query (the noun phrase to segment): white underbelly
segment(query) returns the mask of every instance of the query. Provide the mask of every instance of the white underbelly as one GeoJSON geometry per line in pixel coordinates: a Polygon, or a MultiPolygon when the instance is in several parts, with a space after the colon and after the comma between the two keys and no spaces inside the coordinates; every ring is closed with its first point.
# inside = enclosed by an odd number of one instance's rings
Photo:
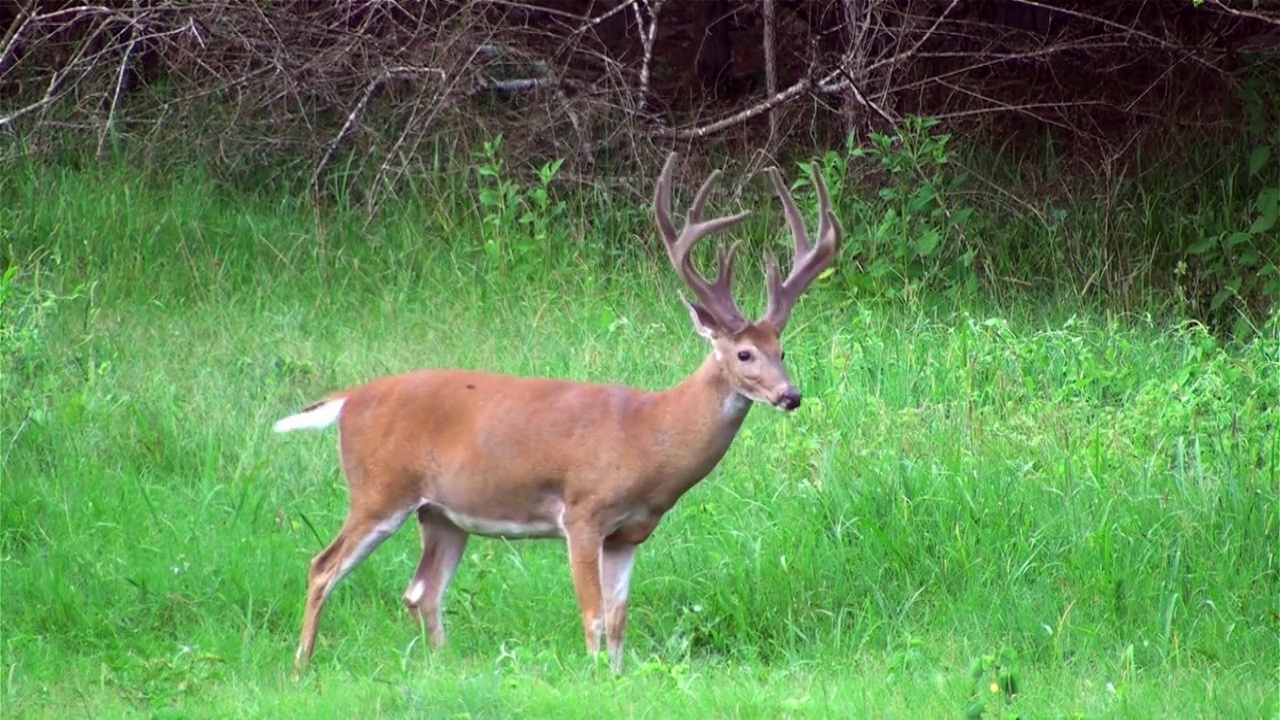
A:
{"type": "MultiPolygon", "coordinates": [[[[468,533],[488,537],[494,537],[510,539],[565,538],[564,518],[565,506],[556,500],[553,507],[542,508],[536,516],[517,521],[464,513],[435,502],[428,503],[460,529],[468,533]]],[[[651,515],[648,508],[638,507],[622,513],[608,522],[603,530],[606,537],[624,527],[637,522],[647,522],[651,515]]]]}
{"type": "Polygon", "coordinates": [[[514,539],[551,538],[564,538],[564,533],[559,517],[555,520],[532,519],[523,521],[512,521],[465,514],[450,509],[436,503],[435,507],[449,520],[459,528],[469,533],[484,536],[514,539]]]}

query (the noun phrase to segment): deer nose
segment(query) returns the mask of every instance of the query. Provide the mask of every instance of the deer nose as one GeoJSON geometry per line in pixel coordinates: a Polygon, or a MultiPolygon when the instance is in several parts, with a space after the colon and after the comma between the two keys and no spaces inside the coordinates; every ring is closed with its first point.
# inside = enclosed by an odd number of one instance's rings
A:
{"type": "Polygon", "coordinates": [[[796,410],[801,404],[802,397],[799,391],[794,388],[790,388],[780,395],[778,405],[788,411],[796,410]]]}

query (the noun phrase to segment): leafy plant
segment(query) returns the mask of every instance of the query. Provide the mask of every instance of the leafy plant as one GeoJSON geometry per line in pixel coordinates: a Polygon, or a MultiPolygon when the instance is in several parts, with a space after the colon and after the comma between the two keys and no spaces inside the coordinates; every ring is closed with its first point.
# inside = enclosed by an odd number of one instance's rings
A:
{"type": "Polygon", "coordinates": [[[478,197],[484,231],[483,246],[486,263],[504,277],[514,269],[527,272],[538,258],[546,258],[548,241],[559,227],[563,227],[566,204],[553,198],[550,187],[564,160],[558,159],[544,164],[537,169],[538,185],[525,189],[505,174],[505,162],[499,153],[503,137],[500,133],[492,140],[484,141],[481,149],[472,154],[482,162],[476,170],[480,187],[478,197]]]}
{"type": "MultiPolygon", "coordinates": [[[[997,654],[989,653],[974,659],[970,666],[970,677],[973,687],[966,710],[966,717],[975,720],[983,717],[986,712],[992,709],[997,698],[1007,704],[1017,697],[1019,690],[1016,668],[1018,654],[1011,648],[1005,647],[997,654]]],[[[1005,716],[1011,719],[1017,718],[1016,713],[1005,716]]]]}
{"type": "MultiPolygon", "coordinates": [[[[1224,195],[1244,194],[1244,202],[1236,203],[1239,209],[1228,224],[1215,233],[1205,236],[1187,248],[1187,261],[1176,268],[1178,276],[1191,275],[1196,284],[1206,288],[1207,307],[1196,307],[1212,319],[1228,307],[1242,311],[1242,315],[1266,316],[1280,299],[1280,228],[1276,225],[1280,217],[1280,119],[1276,113],[1272,89],[1259,77],[1252,77],[1242,85],[1247,119],[1245,131],[1253,148],[1249,154],[1239,188],[1223,187],[1224,195]]],[[[1198,306],[1202,299],[1194,293],[1189,299],[1198,306]]]]}
{"type": "Polygon", "coordinates": [[[45,358],[44,347],[44,329],[60,303],[80,296],[80,289],[66,296],[57,294],[38,281],[43,272],[38,259],[32,256],[25,265],[17,262],[0,271],[0,378],[0,389],[6,397],[13,397],[29,379],[36,377],[45,358]]]}
{"type": "Polygon", "coordinates": [[[853,159],[868,162],[878,169],[887,182],[878,192],[879,203],[863,211],[879,215],[867,221],[868,233],[856,235],[854,253],[865,257],[865,280],[878,289],[891,291],[902,282],[927,282],[943,276],[952,281],[970,280],[976,250],[965,247],[964,229],[975,208],[957,204],[950,196],[965,183],[965,173],[952,173],[949,166],[953,154],[948,147],[950,134],[931,132],[938,122],[934,119],[911,117],[898,134],[870,133],[867,143],[859,143],[856,135],[849,135],[843,156],[831,151],[823,159],[827,174],[844,178],[853,159]]]}

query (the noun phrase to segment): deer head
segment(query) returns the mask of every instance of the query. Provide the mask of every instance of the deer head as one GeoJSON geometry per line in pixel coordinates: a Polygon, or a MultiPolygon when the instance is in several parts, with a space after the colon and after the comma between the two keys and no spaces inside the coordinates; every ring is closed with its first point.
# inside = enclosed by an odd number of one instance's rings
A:
{"type": "Polygon", "coordinates": [[[696,331],[711,343],[713,355],[735,393],[754,402],[764,402],[787,412],[799,407],[802,396],[792,383],[786,367],[780,338],[793,306],[805,289],[836,257],[844,232],[830,205],[830,200],[820,172],[814,167],[812,174],[819,201],[819,220],[816,245],[811,242],[803,220],[776,167],[768,171],[794,239],[795,251],[792,270],[783,280],[771,251],[765,254],[768,300],[765,314],[755,322],[747,322],[731,296],[733,265],[739,242],[718,251],[716,280],[712,282],[694,267],[691,249],[704,237],[742,222],[749,212],[702,221],[702,211],[719,170],[713,171],[698,191],[686,215],[684,226],[678,233],[671,218],[670,184],[676,153],[669,154],[656,187],[654,204],[657,223],[670,261],[697,301],[691,303],[683,297],[696,331]]]}

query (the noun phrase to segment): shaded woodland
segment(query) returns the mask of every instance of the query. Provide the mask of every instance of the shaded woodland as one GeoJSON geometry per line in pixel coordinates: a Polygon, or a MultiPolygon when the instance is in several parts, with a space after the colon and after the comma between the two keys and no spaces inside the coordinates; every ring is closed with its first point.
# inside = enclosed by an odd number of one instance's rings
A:
{"type": "MultiPolygon", "coordinates": [[[[662,156],[673,147],[695,157],[730,157],[750,171],[791,158],[901,134],[917,116],[934,119],[929,129],[1021,172],[1006,182],[987,174],[980,191],[1013,210],[1048,217],[1047,198],[1107,197],[1112,206],[1121,183],[1150,174],[1216,177],[1236,155],[1250,179],[1236,229],[1219,244],[1218,279],[1192,293],[1219,298],[1226,282],[1241,277],[1228,295],[1241,295],[1255,275],[1259,295],[1280,294],[1272,232],[1280,195],[1280,2],[1273,0],[1046,1],[978,0],[461,0],[445,2],[157,2],[26,2],[0,8],[0,132],[15,140],[5,157],[72,147],[102,155],[119,146],[138,156],[185,154],[243,178],[292,178],[324,197],[338,184],[357,189],[371,213],[442,152],[460,157],[483,140],[501,134],[506,152],[533,165],[563,158],[559,181],[624,191],[632,201],[645,197],[662,156]],[[1189,160],[1196,151],[1214,159],[1216,169],[1189,160]]],[[[1166,277],[1178,262],[1199,262],[1192,233],[1162,245],[1166,277]]],[[[1130,264],[1110,269],[1116,279],[1140,271],[1130,264]]]]}

